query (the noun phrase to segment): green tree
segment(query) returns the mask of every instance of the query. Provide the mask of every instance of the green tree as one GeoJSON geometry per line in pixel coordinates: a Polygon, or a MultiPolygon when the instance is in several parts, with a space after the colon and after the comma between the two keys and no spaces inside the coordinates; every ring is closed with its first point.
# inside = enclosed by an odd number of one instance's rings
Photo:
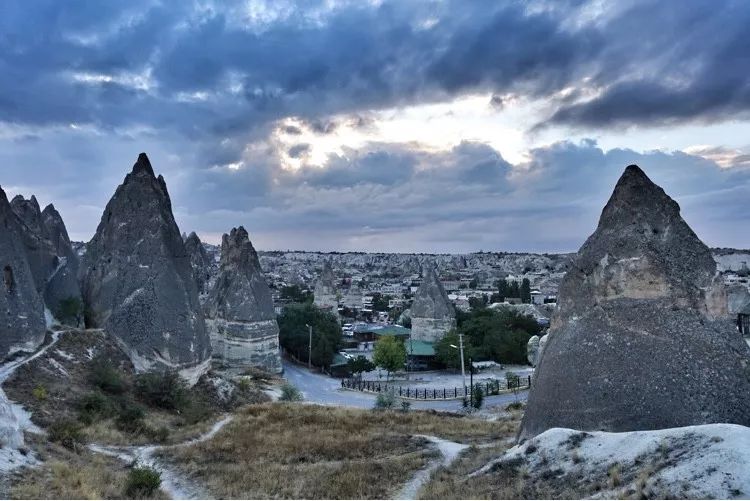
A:
{"type": "Polygon", "coordinates": [[[372,307],[373,311],[382,312],[387,312],[389,309],[389,302],[392,296],[385,295],[378,293],[373,293],[373,305],[372,307]]]}
{"type": "Polygon", "coordinates": [[[530,283],[529,279],[525,278],[522,281],[520,288],[520,298],[523,303],[531,303],[531,296],[530,292],[531,290],[530,283]]]}
{"type": "Polygon", "coordinates": [[[307,360],[309,336],[307,324],[313,327],[311,360],[314,365],[326,367],[330,365],[342,342],[342,332],[340,324],[332,313],[321,309],[310,303],[287,305],[278,319],[279,329],[279,338],[281,346],[296,356],[299,360],[307,360]]]}
{"type": "Polygon", "coordinates": [[[348,361],[348,368],[351,373],[357,376],[361,376],[362,373],[371,371],[375,369],[375,365],[369,360],[365,357],[360,355],[355,358],[348,361]]]}
{"type": "Polygon", "coordinates": [[[282,286],[280,290],[281,298],[296,303],[312,303],[314,298],[313,293],[307,290],[304,290],[297,284],[293,285],[282,286]]]}
{"type": "MultiPolygon", "coordinates": [[[[460,347],[459,334],[455,331],[451,331],[438,341],[434,346],[437,361],[449,368],[456,369],[460,369],[461,365],[459,345],[460,347]]],[[[468,371],[469,363],[469,358],[473,357],[475,351],[473,347],[465,342],[464,347],[464,365],[468,371]]]]}
{"type": "Polygon", "coordinates": [[[384,336],[376,342],[373,357],[373,361],[375,365],[387,370],[389,376],[393,372],[403,369],[405,365],[407,353],[403,342],[391,336],[384,336]]]}

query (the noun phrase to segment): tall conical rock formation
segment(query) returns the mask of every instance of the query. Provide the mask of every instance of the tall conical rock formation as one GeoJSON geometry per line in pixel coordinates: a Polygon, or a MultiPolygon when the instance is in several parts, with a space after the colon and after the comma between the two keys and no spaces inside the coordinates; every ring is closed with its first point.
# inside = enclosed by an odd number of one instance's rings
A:
{"type": "Polygon", "coordinates": [[[33,195],[27,200],[18,195],[11,202],[11,207],[26,229],[22,233],[26,249],[27,258],[38,291],[43,297],[46,306],[59,322],[76,327],[81,326],[83,321],[81,293],[77,277],[78,269],[78,259],[72,249],[63,220],[59,213],[51,205],[42,212],[36,199],[33,195]]]}
{"type": "Polygon", "coordinates": [[[142,153],[107,205],[95,235],[89,243],[82,264],[83,291],[90,325],[104,328],[118,339],[139,371],[165,367],[178,369],[187,380],[194,382],[210,365],[210,345],[188,254],[173,216],[171,202],[163,176],[156,177],[147,156],[142,153]]]}
{"type": "Polygon", "coordinates": [[[0,268],[3,274],[3,281],[0,286],[0,359],[17,351],[33,351],[43,342],[46,329],[43,301],[37,289],[33,274],[27,260],[24,233],[28,231],[12,209],[4,191],[0,187],[0,268]]]}
{"type": "Polygon", "coordinates": [[[320,308],[330,312],[338,319],[339,317],[338,307],[339,301],[339,294],[337,286],[337,281],[330,262],[327,259],[324,263],[321,273],[316,282],[314,290],[314,304],[320,308]]]}
{"type": "Polygon", "coordinates": [[[667,428],[708,423],[735,423],[750,426],[750,349],[726,317],[726,294],[709,251],[680,216],[678,204],[648,178],[636,165],[627,167],[603,211],[597,229],[583,245],[562,282],[546,346],[540,350],[540,358],[519,438],[528,438],[555,426],[587,430],[625,431],[667,428]]]}
{"type": "Polygon", "coordinates": [[[222,237],[220,270],[214,286],[210,292],[205,305],[213,348],[214,357],[229,369],[243,369],[250,366],[261,367],[273,372],[281,372],[281,363],[279,351],[279,331],[270,290],[262,273],[258,256],[249,239],[247,231],[241,225],[222,237]]]}
{"type": "Polygon", "coordinates": [[[198,290],[199,294],[203,294],[207,292],[207,288],[210,277],[210,269],[211,261],[199,237],[195,232],[191,232],[184,240],[186,249],[189,255],[194,277],[198,290]]]}
{"type": "Polygon", "coordinates": [[[413,339],[431,342],[436,342],[452,329],[456,327],[455,309],[438,277],[434,267],[428,266],[420,286],[416,291],[411,309],[412,330],[411,335],[413,339]]]}

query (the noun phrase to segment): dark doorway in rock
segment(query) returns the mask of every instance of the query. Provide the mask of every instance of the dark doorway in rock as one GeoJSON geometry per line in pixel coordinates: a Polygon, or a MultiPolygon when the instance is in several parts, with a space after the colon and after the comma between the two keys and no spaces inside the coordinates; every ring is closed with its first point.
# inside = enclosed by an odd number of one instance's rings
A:
{"type": "Polygon", "coordinates": [[[4,267],[4,282],[6,289],[8,293],[12,292],[14,288],[14,280],[13,269],[9,264],[4,267]]]}

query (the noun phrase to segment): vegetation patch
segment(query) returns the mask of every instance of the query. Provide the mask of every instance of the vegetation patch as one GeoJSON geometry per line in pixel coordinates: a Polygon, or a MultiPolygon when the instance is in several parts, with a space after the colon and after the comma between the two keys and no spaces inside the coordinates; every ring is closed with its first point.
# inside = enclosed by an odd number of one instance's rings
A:
{"type": "Polygon", "coordinates": [[[427,440],[415,436],[420,434],[433,435],[451,440],[482,442],[507,436],[516,430],[503,422],[492,422],[433,412],[375,412],[363,410],[283,403],[275,403],[247,407],[239,412],[235,419],[212,439],[199,444],[161,451],[160,456],[206,487],[211,495],[220,498],[366,498],[388,498],[404,485],[416,471],[425,466],[437,453],[427,440]]]}

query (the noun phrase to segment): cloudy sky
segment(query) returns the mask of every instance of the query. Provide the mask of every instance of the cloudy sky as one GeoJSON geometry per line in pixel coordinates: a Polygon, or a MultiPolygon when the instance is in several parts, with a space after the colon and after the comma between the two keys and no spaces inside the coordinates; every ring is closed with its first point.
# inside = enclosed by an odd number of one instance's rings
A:
{"type": "Polygon", "coordinates": [[[89,240],[108,200],[142,150],[167,180],[179,226],[213,243],[233,226],[244,224],[259,249],[354,250],[448,252],[486,250],[575,251],[592,231],[615,181],[626,165],[636,163],[681,204],[685,218],[708,245],[750,248],[750,3],[744,0],[632,1],[419,1],[275,0],[193,1],[3,0],[0,4],[0,183],[9,195],[35,193],[42,204],[55,202],[75,239],[89,240]]]}

